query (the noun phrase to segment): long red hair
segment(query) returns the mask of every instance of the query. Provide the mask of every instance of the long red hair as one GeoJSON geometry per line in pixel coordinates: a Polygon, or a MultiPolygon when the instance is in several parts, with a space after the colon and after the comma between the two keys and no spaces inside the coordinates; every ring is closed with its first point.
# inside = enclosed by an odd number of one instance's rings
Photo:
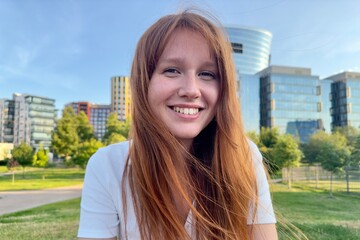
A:
{"type": "MultiPolygon", "coordinates": [[[[175,206],[173,194],[175,192],[181,196],[192,211],[194,228],[196,232],[197,239],[250,239],[247,227],[247,220],[249,216],[251,207],[256,209],[257,195],[256,180],[248,144],[243,127],[241,119],[239,102],[236,95],[236,77],[231,46],[223,30],[217,22],[192,11],[183,12],[163,17],[156,22],[142,35],[137,46],[131,72],[132,112],[131,146],[127,163],[123,176],[123,200],[125,201],[127,193],[127,183],[130,187],[130,191],[141,236],[141,239],[190,239],[184,227],[184,222],[175,206]],[[174,31],[181,28],[195,31],[203,36],[207,41],[216,58],[220,81],[220,92],[215,119],[194,139],[190,152],[184,148],[165,126],[152,112],[148,102],[148,93],[149,83],[158,61],[170,37],[174,31]]],[[[126,205],[123,212],[126,220],[126,205]]]]}

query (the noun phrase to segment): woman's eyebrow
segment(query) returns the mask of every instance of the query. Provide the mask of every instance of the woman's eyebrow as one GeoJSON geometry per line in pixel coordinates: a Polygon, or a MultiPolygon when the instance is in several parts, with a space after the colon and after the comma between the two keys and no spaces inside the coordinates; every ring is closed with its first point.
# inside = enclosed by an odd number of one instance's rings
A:
{"type": "MultiPolygon", "coordinates": [[[[170,57],[168,58],[162,58],[159,60],[159,64],[165,64],[163,63],[169,64],[180,65],[185,63],[185,59],[178,57],[170,57]]],[[[217,69],[217,64],[214,62],[210,61],[206,61],[201,63],[201,67],[209,68],[213,68],[217,69]]]]}

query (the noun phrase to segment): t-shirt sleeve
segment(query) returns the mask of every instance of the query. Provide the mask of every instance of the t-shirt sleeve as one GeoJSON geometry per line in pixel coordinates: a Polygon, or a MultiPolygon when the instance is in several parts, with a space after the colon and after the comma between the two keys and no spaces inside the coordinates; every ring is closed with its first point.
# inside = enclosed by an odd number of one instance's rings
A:
{"type": "Polygon", "coordinates": [[[252,156],[252,158],[256,175],[257,184],[258,192],[258,202],[256,214],[254,216],[253,212],[254,210],[252,205],[251,208],[247,223],[250,224],[265,224],[276,223],[276,220],[271,199],[269,186],[263,163],[262,156],[256,145],[253,142],[249,141],[249,145],[252,156]]]}
{"type": "Polygon", "coordinates": [[[108,156],[105,149],[99,149],[89,160],[86,170],[82,194],[80,216],[80,221],[78,233],[78,237],[87,238],[111,238],[117,236],[118,234],[119,219],[110,188],[109,177],[110,172],[109,169],[110,168],[106,161],[108,156]]]}

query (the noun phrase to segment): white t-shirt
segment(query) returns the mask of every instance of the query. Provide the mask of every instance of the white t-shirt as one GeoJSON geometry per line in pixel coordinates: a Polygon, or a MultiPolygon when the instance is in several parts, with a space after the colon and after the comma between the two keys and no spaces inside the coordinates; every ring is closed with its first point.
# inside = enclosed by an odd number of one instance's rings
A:
{"type": "MultiPolygon", "coordinates": [[[[123,224],[121,182],[129,147],[129,142],[122,142],[99,149],[89,160],[86,170],[81,202],[81,206],[80,223],[78,233],[78,237],[87,238],[109,238],[120,235],[120,239],[125,239],[124,236],[125,229],[123,224]]],[[[256,171],[259,195],[259,200],[257,212],[254,220],[255,224],[260,224],[275,223],[276,221],[270,196],[269,187],[264,169],[262,165],[262,158],[258,149],[254,143],[248,142],[253,154],[253,160],[256,171]]],[[[140,239],[139,231],[130,194],[127,194],[127,219],[127,233],[128,239],[133,240],[140,239]]],[[[190,211],[185,226],[190,236],[194,236],[192,232],[192,215],[190,211]]],[[[248,224],[252,224],[252,213],[248,219],[248,224]]]]}

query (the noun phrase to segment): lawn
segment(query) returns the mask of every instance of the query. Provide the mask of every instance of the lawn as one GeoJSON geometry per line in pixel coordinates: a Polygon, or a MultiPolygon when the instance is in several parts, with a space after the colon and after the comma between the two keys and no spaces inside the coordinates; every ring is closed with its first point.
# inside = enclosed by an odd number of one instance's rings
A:
{"type": "Polygon", "coordinates": [[[79,168],[57,168],[35,169],[34,168],[28,171],[23,174],[22,171],[15,173],[15,181],[16,182],[12,183],[12,175],[0,176],[0,191],[25,190],[34,190],[50,188],[68,186],[80,184],[83,182],[84,174],[84,170],[79,168]]]}
{"type": "Polygon", "coordinates": [[[76,239],[79,217],[79,209],[80,199],[75,199],[52,204],[51,204],[16,213],[0,216],[0,239],[5,240],[39,239],[37,240],[45,239],[47,240],[76,239]]]}
{"type": "MultiPolygon", "coordinates": [[[[305,190],[302,188],[293,188],[290,192],[286,185],[278,184],[273,184],[273,192],[274,204],[277,214],[279,222],[293,224],[302,230],[310,240],[356,240],[360,239],[360,196],[335,193],[333,198],[329,198],[329,192],[305,190]]],[[[79,199],[72,200],[48,205],[17,213],[0,216],[0,239],[76,239],[79,215],[79,199]]],[[[295,239],[286,232],[286,228],[278,224],[280,240],[295,239]]]]}
{"type": "MultiPolygon", "coordinates": [[[[0,175],[1,173],[5,173],[9,172],[8,168],[5,166],[0,166],[0,175]]],[[[21,170],[22,168],[21,167],[17,167],[17,168],[14,169],[16,170],[21,170]]]]}
{"type": "MultiPolygon", "coordinates": [[[[356,240],[360,239],[360,195],[334,192],[334,197],[330,199],[328,191],[312,190],[308,188],[304,188],[298,183],[290,192],[286,185],[276,184],[273,185],[273,199],[279,222],[289,222],[302,230],[309,239],[320,240],[356,240]]],[[[279,232],[283,239],[288,239],[286,234],[285,227],[279,226],[279,232]]]]}

